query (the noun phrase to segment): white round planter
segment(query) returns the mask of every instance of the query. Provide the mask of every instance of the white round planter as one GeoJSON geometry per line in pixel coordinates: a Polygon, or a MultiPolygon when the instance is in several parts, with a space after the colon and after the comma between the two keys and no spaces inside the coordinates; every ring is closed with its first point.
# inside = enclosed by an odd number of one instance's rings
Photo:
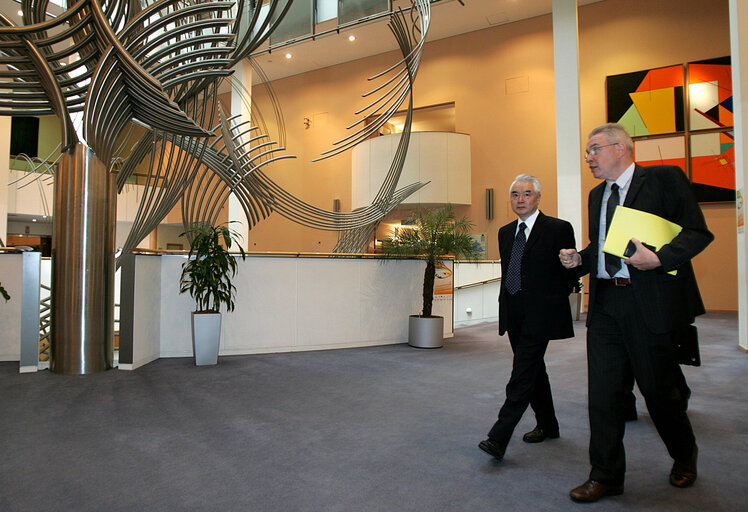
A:
{"type": "Polygon", "coordinates": [[[444,318],[439,316],[426,317],[422,317],[418,315],[411,315],[409,318],[409,332],[408,341],[409,345],[419,348],[439,348],[443,346],[444,318]]]}
{"type": "Polygon", "coordinates": [[[221,313],[200,313],[192,312],[192,333],[193,349],[196,365],[216,365],[219,349],[221,329],[221,313]]]}

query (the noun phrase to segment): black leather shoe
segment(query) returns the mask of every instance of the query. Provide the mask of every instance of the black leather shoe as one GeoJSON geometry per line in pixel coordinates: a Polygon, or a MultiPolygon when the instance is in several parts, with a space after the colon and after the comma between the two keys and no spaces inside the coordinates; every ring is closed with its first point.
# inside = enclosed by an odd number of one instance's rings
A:
{"type": "Polygon", "coordinates": [[[504,454],[506,448],[502,446],[497,442],[491,438],[487,438],[479,443],[479,448],[483,451],[487,453],[499,461],[503,460],[504,454]]]}
{"type": "Polygon", "coordinates": [[[675,461],[670,474],[670,484],[676,487],[683,488],[692,486],[695,482],[697,477],[697,460],[698,450],[696,445],[695,445],[690,459],[686,461],[675,461]]]}
{"type": "Polygon", "coordinates": [[[543,441],[547,438],[554,439],[559,438],[559,431],[549,432],[545,430],[538,426],[536,426],[532,431],[525,433],[523,437],[523,441],[529,443],[538,443],[543,441]]]}
{"type": "Polygon", "coordinates": [[[569,492],[571,499],[577,502],[594,502],[605,496],[614,496],[621,495],[624,489],[622,485],[610,485],[595,481],[590,479],[578,487],[569,492]]]}

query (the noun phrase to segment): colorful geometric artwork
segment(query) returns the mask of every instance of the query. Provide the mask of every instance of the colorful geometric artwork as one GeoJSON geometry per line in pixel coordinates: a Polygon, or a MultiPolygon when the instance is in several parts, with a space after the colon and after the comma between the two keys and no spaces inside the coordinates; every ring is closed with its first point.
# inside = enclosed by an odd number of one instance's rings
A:
{"type": "Polygon", "coordinates": [[[704,202],[735,201],[734,133],[731,131],[711,133],[696,134],[690,135],[690,167],[692,184],[698,200],[704,202]]]}
{"type": "Polygon", "coordinates": [[[611,76],[607,76],[607,110],[609,122],[616,122],[624,125],[633,137],[680,132],[684,130],[684,67],[679,65],[611,76]]]}
{"type": "Polygon", "coordinates": [[[730,56],[618,75],[608,76],[606,85],[608,121],[624,125],[634,139],[636,162],[642,165],[668,164],[679,166],[690,177],[694,191],[699,202],[735,201],[734,141],[733,136],[733,101],[730,56]],[[682,134],[684,135],[652,138],[651,135],[682,134]]]}
{"type": "Polygon", "coordinates": [[[688,71],[689,97],[689,116],[690,130],[694,130],[730,127],[733,125],[732,89],[731,72],[731,61],[729,56],[721,58],[689,63],[687,67],[688,71]]]}
{"type": "Polygon", "coordinates": [[[687,161],[686,157],[685,136],[679,136],[634,140],[634,154],[636,163],[643,166],[654,165],[674,165],[679,167],[685,171],[687,161]]]}

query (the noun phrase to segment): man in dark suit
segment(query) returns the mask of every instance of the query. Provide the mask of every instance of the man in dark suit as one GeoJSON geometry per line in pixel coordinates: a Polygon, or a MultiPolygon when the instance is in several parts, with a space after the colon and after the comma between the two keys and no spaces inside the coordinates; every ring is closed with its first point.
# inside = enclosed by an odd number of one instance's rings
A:
{"type": "Polygon", "coordinates": [[[557,256],[562,248],[575,244],[573,228],[568,222],[547,216],[538,210],[542,187],[536,177],[519,174],[510,188],[511,206],[518,219],[502,227],[499,231],[498,238],[503,277],[499,297],[499,334],[508,333],[514,356],[511,376],[506,388],[506,398],[497,419],[486,440],[479,442],[479,448],[501,461],[514,430],[529,404],[535,413],[537,425],[534,430],[525,434],[522,440],[533,443],[559,437],[559,427],[555,413],[550,385],[544,361],[544,355],[550,340],[574,337],[572,318],[568,297],[577,280],[576,272],[567,270],[560,264],[557,256]]]}
{"type": "Polygon", "coordinates": [[[687,414],[686,386],[678,380],[683,378],[676,356],[676,331],[705,311],[697,286],[690,260],[707,246],[713,239],[685,175],[678,167],[663,165],[644,167],[634,164],[632,139],[620,124],[607,124],[594,129],[590,134],[586,149],[586,160],[594,176],[605,181],[591,191],[589,197],[589,245],[580,252],[570,249],[560,251],[559,257],[565,268],[578,268],[580,274],[590,273],[590,296],[587,325],[589,417],[591,434],[589,450],[592,469],[588,481],[569,492],[574,501],[587,502],[622,493],[625,471],[624,437],[625,405],[633,375],[644,398],[652,420],[674,461],[669,482],[676,487],[688,487],[696,481],[697,445],[687,414]],[[618,204],[656,215],[680,225],[683,229],[672,241],[654,252],[635,239],[631,239],[637,250],[625,260],[602,253],[608,224],[618,204]]]}

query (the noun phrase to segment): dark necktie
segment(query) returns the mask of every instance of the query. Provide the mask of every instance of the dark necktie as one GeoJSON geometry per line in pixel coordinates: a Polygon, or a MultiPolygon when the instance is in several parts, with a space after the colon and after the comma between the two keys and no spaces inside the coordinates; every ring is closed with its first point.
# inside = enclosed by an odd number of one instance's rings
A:
{"type": "MultiPolygon", "coordinates": [[[[618,185],[614,183],[611,187],[611,193],[608,199],[606,207],[606,236],[612,221],[615,210],[619,203],[619,189],[618,185]]],[[[613,255],[604,252],[605,258],[605,269],[612,279],[619,270],[621,267],[621,259],[613,255]]]]}
{"type": "Polygon", "coordinates": [[[511,296],[515,294],[521,289],[521,266],[522,258],[526,242],[526,236],[525,234],[526,224],[523,222],[519,224],[519,230],[514,240],[507,272],[506,281],[506,287],[511,296]]]}

